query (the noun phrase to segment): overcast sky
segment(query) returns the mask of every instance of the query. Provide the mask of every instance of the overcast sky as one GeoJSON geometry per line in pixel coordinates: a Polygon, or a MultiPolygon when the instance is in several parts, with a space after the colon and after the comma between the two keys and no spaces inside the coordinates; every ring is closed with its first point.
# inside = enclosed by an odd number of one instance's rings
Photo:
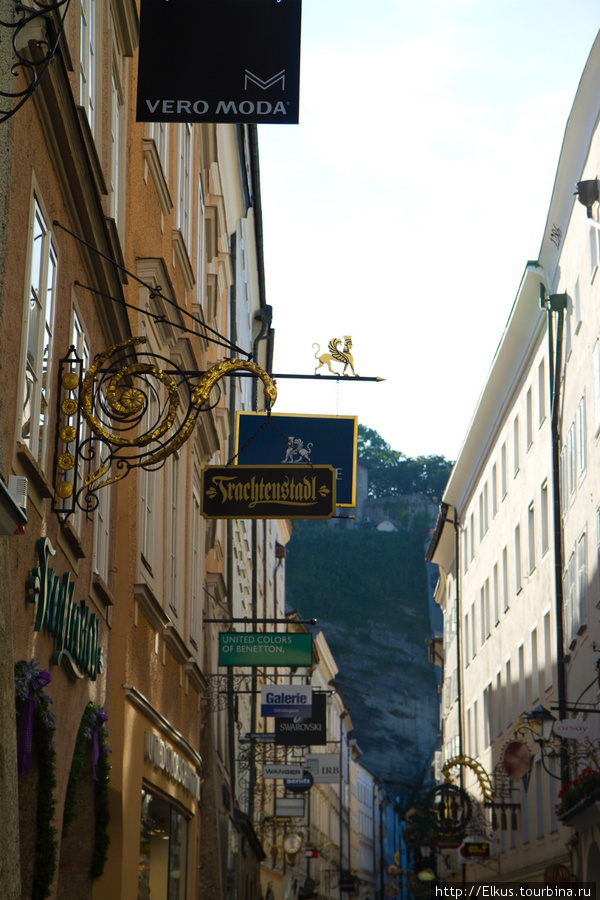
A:
{"type": "Polygon", "coordinates": [[[331,338],[351,335],[357,374],[386,378],[382,383],[327,382],[280,380],[275,412],[354,415],[404,454],[457,456],[517,291],[526,262],[538,256],[566,122],[587,57],[600,25],[600,0],[303,0],[300,124],[259,126],[259,141],[267,297],[274,310],[275,373],[314,373],[314,342],[324,353],[331,338]]]}

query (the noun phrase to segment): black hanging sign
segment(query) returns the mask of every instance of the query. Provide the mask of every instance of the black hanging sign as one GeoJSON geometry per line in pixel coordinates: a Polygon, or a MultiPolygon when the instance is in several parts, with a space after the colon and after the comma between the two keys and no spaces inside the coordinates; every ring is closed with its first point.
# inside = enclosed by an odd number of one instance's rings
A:
{"type": "Polygon", "coordinates": [[[201,513],[206,518],[240,518],[244,519],[257,518],[271,519],[294,518],[330,518],[336,514],[335,470],[329,465],[287,467],[283,465],[241,465],[237,466],[208,466],[203,469],[201,483],[201,513]]]}
{"type": "Polygon", "coordinates": [[[279,717],[275,719],[275,745],[302,746],[323,745],[327,743],[326,715],[326,695],[322,693],[313,693],[313,712],[311,717],[305,718],[279,717]]]}
{"type": "Polygon", "coordinates": [[[299,111],[301,0],[141,0],[137,103],[137,122],[277,123],[298,124],[299,111]]]}

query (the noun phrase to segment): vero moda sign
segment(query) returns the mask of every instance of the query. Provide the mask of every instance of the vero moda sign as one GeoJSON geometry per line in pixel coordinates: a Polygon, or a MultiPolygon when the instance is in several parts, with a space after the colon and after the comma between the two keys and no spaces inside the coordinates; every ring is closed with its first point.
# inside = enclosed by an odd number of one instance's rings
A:
{"type": "Polygon", "coordinates": [[[298,124],[299,109],[301,0],[141,0],[137,104],[136,121],[146,122],[277,123],[298,124]]]}

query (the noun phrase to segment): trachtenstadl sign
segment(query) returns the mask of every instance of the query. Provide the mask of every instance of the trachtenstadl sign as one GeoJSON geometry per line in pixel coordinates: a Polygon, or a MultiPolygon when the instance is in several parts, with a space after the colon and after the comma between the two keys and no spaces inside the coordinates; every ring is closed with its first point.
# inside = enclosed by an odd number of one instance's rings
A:
{"type": "Polygon", "coordinates": [[[141,0],[137,107],[136,120],[150,122],[182,122],[297,123],[299,110],[301,0],[169,0],[141,0]]]}

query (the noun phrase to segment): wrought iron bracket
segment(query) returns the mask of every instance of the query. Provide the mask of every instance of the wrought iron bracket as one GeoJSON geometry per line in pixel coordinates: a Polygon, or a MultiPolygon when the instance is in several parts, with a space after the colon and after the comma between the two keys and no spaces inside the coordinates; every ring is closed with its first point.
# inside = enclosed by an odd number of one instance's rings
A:
{"type": "Polygon", "coordinates": [[[11,72],[15,78],[22,73],[27,81],[26,87],[20,90],[6,91],[0,90],[0,104],[0,123],[4,122],[18,111],[33,94],[38,87],[41,79],[55,56],[64,31],[64,21],[69,8],[70,0],[58,0],[54,3],[31,0],[30,4],[15,2],[15,21],[0,21],[0,27],[11,30],[14,59],[11,72]],[[38,58],[33,59],[28,55],[30,42],[34,42],[38,52],[38,58]]]}
{"type": "Polygon", "coordinates": [[[200,413],[211,409],[210,397],[221,378],[236,370],[249,371],[263,381],[266,401],[269,408],[277,396],[276,384],[261,367],[249,360],[226,359],[213,366],[194,383],[169,360],[155,354],[145,353],[139,349],[146,341],[146,337],[132,337],[100,353],[84,375],[81,361],[72,345],[68,355],[60,361],[54,474],[55,500],[52,509],[63,522],[79,507],[89,515],[98,507],[97,490],[119,481],[135,468],[153,471],[161,468],[168,457],[177,452],[191,436],[200,413]],[[167,364],[170,370],[167,375],[162,364],[167,364]]]}

